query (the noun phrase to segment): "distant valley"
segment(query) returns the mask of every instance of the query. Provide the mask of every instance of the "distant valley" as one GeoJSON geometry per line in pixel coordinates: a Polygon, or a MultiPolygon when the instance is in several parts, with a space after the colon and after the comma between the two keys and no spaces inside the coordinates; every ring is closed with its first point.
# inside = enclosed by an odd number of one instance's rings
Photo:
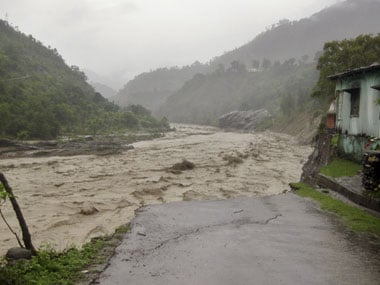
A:
{"type": "Polygon", "coordinates": [[[361,34],[378,34],[380,25],[380,2],[371,0],[348,0],[327,8],[307,18],[296,21],[282,20],[257,36],[251,41],[240,47],[215,58],[204,64],[197,63],[179,68],[161,68],[153,71],[140,74],[126,84],[111,100],[122,106],[130,104],[140,104],[152,110],[154,114],[160,117],[167,117],[170,121],[187,123],[208,124],[216,125],[219,116],[229,111],[266,108],[278,117],[280,121],[296,116],[302,108],[323,109],[326,102],[318,102],[310,98],[310,93],[317,80],[316,60],[325,42],[347,38],[353,38],[361,34]]]}

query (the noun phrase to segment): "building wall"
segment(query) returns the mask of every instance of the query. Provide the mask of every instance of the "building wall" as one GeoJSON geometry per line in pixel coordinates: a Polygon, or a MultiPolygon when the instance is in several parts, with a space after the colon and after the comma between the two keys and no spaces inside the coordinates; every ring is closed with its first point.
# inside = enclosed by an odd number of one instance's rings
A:
{"type": "Polygon", "coordinates": [[[341,79],[337,81],[337,86],[336,90],[338,97],[338,106],[337,127],[343,134],[354,135],[352,136],[361,135],[380,137],[380,106],[376,103],[380,98],[380,91],[370,87],[372,86],[380,84],[380,72],[370,74],[366,74],[362,76],[358,76],[341,79]],[[350,115],[351,109],[351,93],[342,91],[355,87],[360,87],[360,103],[359,116],[357,117],[350,115]]]}
{"type": "Polygon", "coordinates": [[[364,154],[364,147],[368,140],[366,137],[360,136],[356,136],[350,135],[340,134],[338,142],[338,151],[339,155],[343,156],[355,161],[360,162],[361,162],[363,154],[364,154]]]}
{"type": "Polygon", "coordinates": [[[340,132],[338,144],[338,150],[340,154],[360,162],[364,153],[364,147],[368,140],[367,136],[380,137],[380,105],[376,103],[380,98],[380,91],[370,87],[380,84],[380,71],[377,72],[370,74],[358,75],[337,80],[336,85],[336,92],[338,100],[337,105],[337,115],[336,122],[337,128],[340,132]],[[360,99],[359,116],[351,116],[351,93],[343,91],[348,89],[360,87],[360,99]]]}

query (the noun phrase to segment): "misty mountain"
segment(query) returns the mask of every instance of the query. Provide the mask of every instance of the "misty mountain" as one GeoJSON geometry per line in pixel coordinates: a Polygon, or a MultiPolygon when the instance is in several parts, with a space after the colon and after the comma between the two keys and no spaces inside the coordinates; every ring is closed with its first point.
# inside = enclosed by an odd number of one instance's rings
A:
{"type": "Polygon", "coordinates": [[[191,79],[196,73],[205,73],[210,70],[208,65],[204,65],[198,62],[195,62],[191,65],[182,67],[160,68],[153,71],[140,74],[126,84],[115,96],[109,99],[121,106],[126,106],[132,104],[140,104],[149,109],[154,111],[174,92],[181,88],[186,81],[191,79]]]}
{"type": "MultiPolygon", "coordinates": [[[[180,68],[163,68],[141,74],[137,76],[126,84],[124,88],[113,98],[114,102],[123,106],[137,103],[149,108],[161,115],[165,115],[175,120],[197,122],[206,122],[210,119],[190,119],[187,114],[190,107],[194,112],[194,118],[197,112],[203,113],[198,94],[186,91],[188,98],[183,93],[187,81],[198,73],[206,75],[218,69],[228,69],[232,62],[237,61],[244,64],[248,70],[253,71],[294,58],[301,61],[312,62],[316,52],[322,50],[324,43],[331,40],[337,40],[345,38],[352,38],[364,33],[378,33],[380,25],[380,0],[349,0],[329,7],[307,18],[296,21],[282,20],[243,46],[211,60],[210,64],[197,64],[180,68]],[[178,109],[173,100],[181,106],[186,109],[178,109]],[[190,105],[182,104],[186,101],[190,105]],[[184,114],[181,118],[180,114],[184,114]]],[[[224,110],[228,112],[244,103],[229,99],[223,103],[218,101],[218,104],[225,104],[224,110]]],[[[211,90],[208,86],[208,92],[205,96],[215,97],[216,100],[225,100],[216,96],[219,87],[215,85],[215,89],[211,90]]],[[[231,99],[236,97],[234,86],[229,86],[231,99]]],[[[219,110],[208,110],[216,114],[220,114],[219,110]]],[[[271,78],[263,78],[260,80],[271,80],[271,78]]],[[[219,82],[223,87],[226,82],[219,82]]],[[[215,116],[211,119],[215,121],[215,116]]]]}
{"type": "Polygon", "coordinates": [[[315,84],[317,79],[316,64],[313,54],[317,51],[322,50],[324,42],[329,40],[356,36],[360,34],[378,32],[380,25],[380,17],[376,16],[380,13],[380,1],[358,1],[350,0],[325,9],[309,18],[294,22],[284,21],[256,37],[252,42],[213,60],[210,68],[215,71],[209,74],[199,74],[189,81],[180,89],[172,94],[159,109],[157,115],[166,116],[170,121],[204,124],[216,123],[217,117],[229,111],[266,108],[276,115],[288,117],[302,105],[296,103],[300,100],[313,101],[309,97],[311,89],[315,84]],[[236,72],[236,66],[240,66],[241,72],[236,72]]]}
{"type": "Polygon", "coordinates": [[[241,64],[240,66],[233,64],[227,69],[221,69],[209,74],[198,74],[189,81],[185,83],[181,89],[168,98],[166,102],[157,112],[159,116],[166,116],[170,121],[186,123],[203,124],[215,125],[218,117],[233,110],[255,110],[263,108],[269,110],[271,114],[282,113],[286,115],[304,108],[310,103],[310,95],[311,90],[318,78],[318,72],[316,71],[314,63],[298,62],[294,60],[288,60],[281,64],[279,63],[264,70],[254,72],[250,72],[241,64]]]}
{"type": "Polygon", "coordinates": [[[0,20],[0,137],[6,137],[24,139],[50,139],[62,134],[80,133],[85,134],[93,134],[103,131],[113,131],[124,130],[141,126],[148,127],[160,127],[161,123],[152,118],[148,111],[141,115],[142,106],[135,108],[139,114],[133,110],[123,110],[103,97],[88,84],[86,75],[76,66],[68,66],[56,50],[45,46],[30,35],[28,36],[16,30],[5,21],[0,20]]]}
{"type": "Polygon", "coordinates": [[[113,96],[117,93],[117,91],[110,87],[104,84],[97,82],[89,82],[90,85],[94,88],[96,92],[100,93],[103,97],[108,98],[112,97],[113,96]]]}
{"type": "Polygon", "coordinates": [[[110,73],[112,74],[105,75],[101,75],[92,70],[87,68],[83,68],[84,73],[85,73],[89,83],[92,85],[92,83],[95,83],[105,85],[115,90],[117,90],[126,82],[126,78],[124,74],[126,72],[122,71],[117,71],[110,73]]]}
{"type": "Polygon", "coordinates": [[[253,59],[261,62],[266,58],[273,62],[277,60],[282,61],[293,57],[299,59],[306,54],[312,60],[316,52],[322,50],[324,43],[333,40],[341,40],[347,38],[353,38],[361,34],[376,34],[380,32],[380,0],[348,0],[329,7],[307,18],[296,21],[282,20],[272,26],[272,28],[260,34],[251,41],[241,47],[213,59],[212,66],[216,66],[221,63],[227,65],[236,60],[247,65],[247,67],[251,67],[253,59]]]}

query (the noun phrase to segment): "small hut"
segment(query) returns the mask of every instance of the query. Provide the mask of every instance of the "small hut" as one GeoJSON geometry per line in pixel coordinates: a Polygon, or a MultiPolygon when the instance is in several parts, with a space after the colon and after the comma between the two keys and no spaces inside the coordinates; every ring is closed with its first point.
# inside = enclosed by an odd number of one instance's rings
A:
{"type": "Polygon", "coordinates": [[[336,128],[340,134],[338,142],[338,148],[339,152],[354,159],[363,163],[363,185],[367,190],[380,191],[380,103],[380,63],[374,63],[372,65],[351,70],[328,77],[336,82],[336,128]]]}
{"type": "Polygon", "coordinates": [[[367,145],[369,137],[380,138],[380,104],[378,103],[380,99],[380,63],[374,63],[372,65],[351,70],[328,77],[336,82],[336,130],[340,133],[338,145],[339,151],[345,155],[351,157],[357,161],[361,161],[365,150],[366,143],[367,145]]]}

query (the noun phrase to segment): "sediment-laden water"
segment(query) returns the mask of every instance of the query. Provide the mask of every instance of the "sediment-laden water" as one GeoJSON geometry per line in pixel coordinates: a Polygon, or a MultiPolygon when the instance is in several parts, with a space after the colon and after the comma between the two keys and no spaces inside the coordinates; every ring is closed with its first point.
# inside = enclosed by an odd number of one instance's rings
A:
{"type": "MultiPolygon", "coordinates": [[[[311,151],[311,147],[298,144],[295,138],[287,135],[268,132],[260,133],[243,133],[225,132],[216,128],[186,125],[176,125],[177,131],[166,134],[163,138],[135,143],[133,149],[117,155],[101,156],[92,155],[64,157],[18,158],[4,159],[0,160],[0,170],[4,172],[14,190],[30,228],[34,242],[37,246],[46,243],[62,249],[73,244],[79,245],[87,241],[92,237],[112,233],[116,227],[127,223],[133,218],[135,210],[143,205],[179,201],[214,199],[226,199],[241,196],[249,197],[279,194],[288,188],[288,183],[299,179],[302,166],[311,151]],[[184,159],[196,164],[193,169],[178,171],[170,168],[184,159]]],[[[0,220],[0,252],[4,253],[7,248],[17,246],[17,242],[4,223],[0,220]]],[[[15,229],[19,229],[11,205],[7,203],[1,208],[15,229]]]]}

